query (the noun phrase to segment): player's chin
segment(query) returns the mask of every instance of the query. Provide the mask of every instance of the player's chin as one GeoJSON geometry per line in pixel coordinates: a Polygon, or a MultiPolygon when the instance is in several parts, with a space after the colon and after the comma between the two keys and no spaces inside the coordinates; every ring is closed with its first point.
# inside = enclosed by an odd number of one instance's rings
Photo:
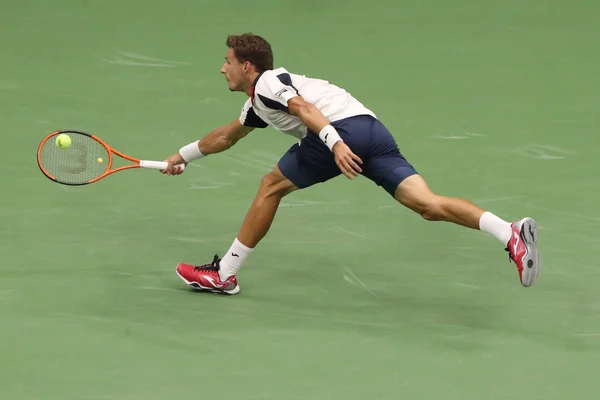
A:
{"type": "Polygon", "coordinates": [[[228,81],[228,87],[231,92],[235,92],[240,90],[238,85],[236,85],[233,83],[228,81]]]}

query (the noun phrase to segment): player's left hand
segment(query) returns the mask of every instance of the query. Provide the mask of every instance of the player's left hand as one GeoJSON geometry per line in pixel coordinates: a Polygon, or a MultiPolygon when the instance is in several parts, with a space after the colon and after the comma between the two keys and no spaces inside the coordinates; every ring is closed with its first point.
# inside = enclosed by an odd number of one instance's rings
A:
{"type": "Polygon", "coordinates": [[[342,141],[338,141],[333,147],[334,158],[337,165],[345,176],[351,179],[359,174],[362,170],[358,164],[363,164],[362,160],[355,154],[351,151],[349,147],[342,141]]]}
{"type": "Polygon", "coordinates": [[[185,170],[176,165],[181,164],[187,165],[179,153],[176,153],[163,161],[168,162],[168,166],[166,170],[160,170],[160,172],[166,175],[180,175],[185,170]]]}

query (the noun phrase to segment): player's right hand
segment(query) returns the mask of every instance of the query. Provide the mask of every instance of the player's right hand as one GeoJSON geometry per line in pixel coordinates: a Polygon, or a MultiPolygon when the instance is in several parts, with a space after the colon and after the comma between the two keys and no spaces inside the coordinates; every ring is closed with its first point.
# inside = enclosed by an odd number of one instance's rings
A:
{"type": "Polygon", "coordinates": [[[180,168],[177,164],[182,164],[187,165],[179,153],[176,153],[163,161],[168,163],[167,170],[160,170],[160,172],[166,175],[179,175],[183,173],[184,169],[180,168]]]}
{"type": "Polygon", "coordinates": [[[362,170],[360,166],[356,163],[363,164],[362,160],[355,154],[351,151],[349,147],[342,141],[338,141],[333,147],[333,151],[336,164],[343,174],[350,179],[358,175],[362,170]]]}

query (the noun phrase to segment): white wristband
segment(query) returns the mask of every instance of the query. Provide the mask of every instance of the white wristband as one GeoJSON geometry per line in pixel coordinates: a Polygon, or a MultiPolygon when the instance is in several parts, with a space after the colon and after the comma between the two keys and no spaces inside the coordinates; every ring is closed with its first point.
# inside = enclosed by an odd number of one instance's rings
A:
{"type": "Polygon", "coordinates": [[[319,136],[325,145],[332,151],[333,147],[338,141],[343,141],[333,126],[327,125],[320,131],[319,136]]]}
{"type": "Polygon", "coordinates": [[[200,158],[205,156],[200,152],[198,144],[200,140],[189,144],[183,147],[179,151],[179,153],[186,163],[188,163],[192,161],[200,158]]]}

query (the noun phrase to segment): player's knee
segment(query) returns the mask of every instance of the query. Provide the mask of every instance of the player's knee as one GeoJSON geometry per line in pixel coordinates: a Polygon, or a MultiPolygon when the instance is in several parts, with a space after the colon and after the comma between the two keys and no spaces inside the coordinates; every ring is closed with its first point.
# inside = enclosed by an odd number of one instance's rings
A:
{"type": "Polygon", "coordinates": [[[274,171],[267,174],[262,178],[259,191],[259,195],[262,197],[273,197],[273,196],[281,198],[293,191],[295,187],[290,181],[281,174],[276,171],[274,171]]]}
{"type": "Polygon", "coordinates": [[[439,221],[444,220],[444,212],[441,199],[439,196],[432,196],[424,201],[420,202],[418,206],[414,210],[422,216],[425,220],[430,221],[439,221]]]}
{"type": "Polygon", "coordinates": [[[420,175],[414,175],[404,180],[396,189],[395,197],[399,202],[423,217],[426,221],[437,221],[444,220],[444,198],[431,191],[424,180],[420,175]]]}
{"type": "Polygon", "coordinates": [[[443,220],[443,211],[441,207],[439,205],[435,204],[428,204],[424,209],[422,213],[421,214],[424,219],[430,221],[438,221],[443,220]]]}

